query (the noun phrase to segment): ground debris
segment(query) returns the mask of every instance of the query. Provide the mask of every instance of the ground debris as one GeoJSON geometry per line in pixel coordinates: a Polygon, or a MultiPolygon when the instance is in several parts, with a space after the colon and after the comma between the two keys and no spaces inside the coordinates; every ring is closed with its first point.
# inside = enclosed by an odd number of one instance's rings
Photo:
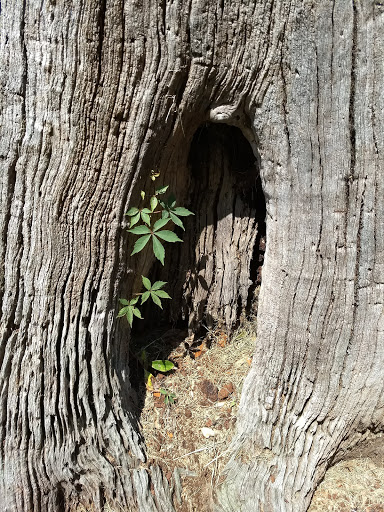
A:
{"type": "Polygon", "coordinates": [[[228,398],[234,391],[234,387],[232,382],[229,382],[226,384],[219,390],[218,395],[218,399],[221,400],[228,398]]]}
{"type": "MultiPolygon", "coordinates": [[[[179,338],[179,344],[174,343],[174,333],[168,338],[173,340],[171,350],[164,352],[160,343],[151,343],[149,350],[154,352],[148,354],[148,358],[173,360],[177,365],[176,371],[163,375],[160,386],[176,394],[176,404],[165,407],[163,396],[157,397],[147,389],[141,419],[142,429],[146,442],[148,458],[157,462],[163,469],[164,475],[172,474],[171,485],[173,489],[175,507],[178,512],[205,512],[212,488],[225,464],[227,455],[226,451],[233,436],[236,416],[243,381],[249,369],[246,360],[252,356],[257,339],[250,323],[247,328],[237,332],[222,347],[217,341],[221,337],[210,331],[210,341],[198,340],[194,344],[205,347],[200,356],[185,350],[185,340],[179,338]],[[226,402],[218,402],[219,389],[225,388],[229,391],[226,402]],[[206,438],[202,435],[203,427],[215,434],[206,438]],[[244,364],[234,365],[238,360],[242,360],[244,364]],[[185,464],[184,469],[179,468],[181,462],[185,464]]],[[[156,375],[154,383],[159,379],[156,375]]]]}

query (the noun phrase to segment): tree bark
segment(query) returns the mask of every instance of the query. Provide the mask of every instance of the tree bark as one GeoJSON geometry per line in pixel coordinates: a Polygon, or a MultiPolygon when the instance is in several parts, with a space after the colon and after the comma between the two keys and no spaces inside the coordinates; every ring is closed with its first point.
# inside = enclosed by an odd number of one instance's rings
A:
{"type": "Polygon", "coordinates": [[[383,121],[383,97],[380,86],[384,80],[382,31],[384,23],[383,7],[376,2],[337,2],[320,2],[291,10],[286,22],[277,74],[255,115],[255,126],[259,136],[264,190],[267,200],[267,247],[259,305],[258,342],[252,369],[243,388],[237,435],[232,446],[233,457],[227,467],[225,480],[218,494],[219,510],[304,511],[308,507],[315,487],[328,467],[346,454],[348,450],[383,430],[383,238],[383,160],[384,156],[383,121]]]}
{"type": "MultiPolygon", "coordinates": [[[[136,263],[129,259],[131,243],[124,230],[123,212],[150,186],[149,171],[158,168],[165,184],[169,183],[181,203],[199,206],[191,223],[194,233],[177,256],[169,257],[180,264],[171,286],[183,291],[183,310],[193,331],[208,317],[225,322],[230,329],[249,302],[254,283],[252,255],[260,229],[262,205],[243,198],[242,173],[255,180],[259,172],[266,201],[267,243],[258,317],[258,340],[253,365],[244,387],[232,457],[217,491],[215,509],[223,511],[306,511],[315,487],[328,467],[353,445],[382,430],[384,353],[379,341],[383,331],[383,157],[384,11],[379,1],[341,1],[209,2],[204,0],[145,2],[131,0],[19,2],[1,2],[0,69],[1,254],[0,409],[1,500],[6,511],[72,511],[80,503],[100,511],[105,504],[140,511],[173,511],[172,492],[160,469],[145,462],[145,442],[140,433],[136,400],[129,373],[129,333],[123,323],[116,322],[117,299],[136,288],[136,276],[151,270],[153,261],[147,252],[136,263]],[[240,129],[253,151],[255,161],[237,168],[232,153],[220,150],[216,122],[240,129]],[[197,151],[195,134],[208,122],[203,148],[197,151]],[[212,210],[202,196],[202,182],[212,186],[212,210]],[[191,278],[193,271],[209,283],[199,288],[191,278]],[[233,244],[238,245],[238,264],[234,264],[233,244]]],[[[235,147],[244,143],[233,136],[235,147]]]]}

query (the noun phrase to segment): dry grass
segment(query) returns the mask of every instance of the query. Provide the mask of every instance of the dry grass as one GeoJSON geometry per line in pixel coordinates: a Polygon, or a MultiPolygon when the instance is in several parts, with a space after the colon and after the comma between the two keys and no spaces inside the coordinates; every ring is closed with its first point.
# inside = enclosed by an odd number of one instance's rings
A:
{"type": "Polygon", "coordinates": [[[369,459],[356,459],[340,462],[328,470],[323,481],[317,489],[308,512],[384,512],[384,467],[380,467],[369,459]]]}
{"type": "MultiPolygon", "coordinates": [[[[255,346],[256,336],[251,324],[247,323],[243,328],[239,329],[226,346],[220,346],[220,329],[208,334],[213,342],[212,347],[195,360],[188,357],[179,357],[180,347],[176,347],[168,357],[178,362],[179,370],[161,380],[160,385],[173,391],[177,397],[177,405],[170,407],[161,407],[151,392],[147,392],[142,418],[143,433],[147,441],[148,456],[162,466],[166,475],[170,478],[175,468],[183,468],[187,475],[182,479],[183,489],[182,497],[183,503],[179,510],[185,512],[204,511],[209,509],[209,494],[226,462],[226,451],[234,433],[237,412],[243,381],[249,369],[249,365],[255,346]],[[235,389],[234,393],[225,400],[210,403],[202,393],[200,387],[202,380],[208,380],[219,388],[231,381],[235,389]],[[204,439],[200,429],[206,425],[213,429],[216,435],[212,438],[204,439]]],[[[358,459],[342,462],[329,469],[324,480],[315,493],[309,512],[384,512],[384,467],[379,467],[369,459],[358,459]]]]}

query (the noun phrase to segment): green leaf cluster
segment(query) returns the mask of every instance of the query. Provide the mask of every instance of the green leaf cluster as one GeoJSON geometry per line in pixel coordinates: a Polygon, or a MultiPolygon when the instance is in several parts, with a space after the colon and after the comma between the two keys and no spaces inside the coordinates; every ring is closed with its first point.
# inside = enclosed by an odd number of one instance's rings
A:
{"type": "Polygon", "coordinates": [[[176,394],[166,389],[162,388],[159,389],[161,390],[159,390],[162,395],[164,395],[164,399],[165,405],[171,405],[175,403],[176,395],[176,394]]]}
{"type": "Polygon", "coordinates": [[[135,316],[138,318],[142,319],[141,312],[136,306],[137,301],[138,303],[139,297],[135,297],[129,301],[125,299],[120,299],[119,301],[123,306],[120,310],[117,316],[118,318],[121,317],[126,316],[127,320],[132,328],[133,318],[135,316]]]}
{"type": "MultiPolygon", "coordinates": [[[[165,257],[164,241],[174,243],[183,241],[172,230],[163,228],[171,221],[175,225],[185,230],[183,223],[180,217],[185,217],[194,214],[185,208],[176,205],[176,198],[171,194],[167,200],[162,201],[157,197],[166,193],[170,186],[166,185],[156,189],[154,193],[150,198],[146,208],[132,207],[124,214],[130,217],[128,232],[139,237],[135,243],[131,255],[134,255],[142,251],[147,245],[150,240],[152,241],[152,249],[155,257],[164,265],[165,257]],[[155,215],[161,216],[156,219],[155,215]]],[[[142,280],[145,290],[129,301],[125,299],[120,299],[120,302],[123,306],[118,313],[118,317],[126,316],[131,328],[134,316],[138,318],[142,318],[140,311],[137,306],[138,302],[141,296],[141,305],[150,298],[158,306],[162,309],[162,304],[161,299],[171,299],[167,292],[162,289],[166,282],[158,281],[152,284],[148,278],[142,276],[142,280]]],[[[152,182],[157,179],[160,173],[152,170],[150,175],[152,182]]],[[[146,195],[145,191],[141,191],[140,195],[142,200],[145,201],[146,195]]]]}

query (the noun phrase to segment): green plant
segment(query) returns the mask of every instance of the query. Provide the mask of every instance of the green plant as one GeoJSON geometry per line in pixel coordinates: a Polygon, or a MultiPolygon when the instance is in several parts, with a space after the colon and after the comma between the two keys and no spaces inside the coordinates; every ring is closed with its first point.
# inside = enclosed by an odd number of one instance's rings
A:
{"type": "MultiPolygon", "coordinates": [[[[126,214],[130,219],[128,232],[139,237],[136,241],[132,250],[131,256],[141,252],[151,239],[154,256],[164,265],[165,253],[164,242],[169,242],[174,243],[183,241],[171,230],[163,228],[170,222],[185,230],[181,217],[185,217],[194,214],[184,207],[176,206],[176,200],[173,194],[170,194],[167,200],[160,200],[159,197],[165,194],[170,186],[166,185],[156,189],[150,198],[147,206],[130,207],[126,214]],[[156,216],[160,216],[156,220],[156,216]]],[[[134,297],[130,299],[119,299],[120,304],[123,306],[118,313],[118,317],[126,317],[129,324],[132,327],[134,317],[143,319],[140,310],[138,306],[143,304],[150,298],[156,305],[162,309],[162,304],[161,299],[171,299],[168,293],[162,289],[167,283],[163,281],[157,281],[152,284],[147,277],[142,276],[142,281],[144,288],[143,292],[136,293],[134,297]]],[[[151,180],[155,182],[160,173],[151,170],[151,180]]],[[[140,191],[141,201],[145,201],[146,195],[146,191],[140,191]]]]}
{"type": "Polygon", "coordinates": [[[151,365],[154,369],[159,371],[163,373],[167,373],[175,367],[174,363],[168,360],[155,360],[154,362],[153,360],[151,365]]]}
{"type": "Polygon", "coordinates": [[[175,402],[176,398],[176,394],[172,392],[169,390],[163,388],[159,388],[161,389],[159,390],[162,395],[164,395],[164,399],[165,405],[173,405],[175,402]]]}
{"type": "MultiPolygon", "coordinates": [[[[144,374],[146,385],[148,389],[153,389],[152,382],[153,374],[149,371],[147,353],[143,349],[138,357],[142,364],[144,369],[144,374]]],[[[153,360],[151,363],[151,367],[156,370],[162,373],[166,373],[173,369],[175,366],[173,362],[168,360],[153,360]]]]}

